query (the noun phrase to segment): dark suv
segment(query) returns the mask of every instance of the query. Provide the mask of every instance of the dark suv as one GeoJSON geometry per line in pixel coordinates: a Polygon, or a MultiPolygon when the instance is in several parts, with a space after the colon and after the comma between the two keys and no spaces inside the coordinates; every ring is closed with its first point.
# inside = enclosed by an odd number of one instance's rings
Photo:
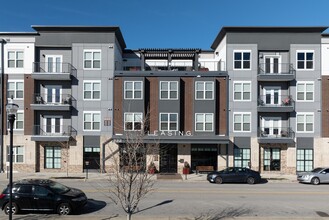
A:
{"type": "MultiPolygon", "coordinates": [[[[19,212],[20,210],[25,211],[49,211],[56,212],[61,215],[67,215],[71,213],[75,209],[83,207],[87,202],[87,198],[84,192],[78,189],[71,188],[54,181],[46,179],[25,179],[13,183],[12,194],[12,213],[15,214],[19,212]]],[[[9,187],[6,187],[0,195],[0,206],[5,213],[8,214],[10,210],[9,199],[9,187]]]]}

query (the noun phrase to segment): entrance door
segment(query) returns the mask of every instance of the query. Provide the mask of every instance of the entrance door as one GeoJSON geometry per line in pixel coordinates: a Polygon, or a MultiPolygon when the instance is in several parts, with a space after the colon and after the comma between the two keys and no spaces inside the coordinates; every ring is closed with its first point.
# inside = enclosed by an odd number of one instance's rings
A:
{"type": "Polygon", "coordinates": [[[46,55],[46,68],[47,72],[52,73],[61,73],[62,71],[62,56],[60,55],[46,55]]]}
{"type": "Polygon", "coordinates": [[[264,87],[263,92],[265,99],[265,104],[268,105],[277,105],[279,104],[281,100],[280,101],[281,93],[281,88],[279,87],[264,87]]]}
{"type": "Polygon", "coordinates": [[[163,173],[177,173],[177,145],[175,144],[161,144],[160,147],[160,172],[163,173]]]}
{"type": "Polygon", "coordinates": [[[44,116],[43,121],[43,131],[47,134],[62,134],[62,117],[60,116],[44,116]]]}
{"type": "Polygon", "coordinates": [[[274,74],[276,73],[280,73],[281,69],[280,64],[280,56],[265,56],[265,67],[266,73],[270,73],[274,74]]]}
{"type": "Polygon", "coordinates": [[[269,137],[274,136],[279,136],[277,135],[281,134],[281,117],[277,117],[265,118],[264,116],[263,121],[263,134],[269,137]]]}
{"type": "Polygon", "coordinates": [[[191,150],[191,168],[192,170],[196,170],[196,166],[213,166],[215,171],[216,169],[217,171],[217,162],[218,150],[217,145],[192,145],[191,150]]]}
{"type": "Polygon", "coordinates": [[[61,86],[46,86],[45,89],[45,95],[46,103],[49,104],[57,104],[61,103],[62,90],[61,86]]]}
{"type": "Polygon", "coordinates": [[[99,170],[100,168],[100,147],[84,147],[83,159],[84,163],[83,165],[83,169],[95,169],[99,170]]]}

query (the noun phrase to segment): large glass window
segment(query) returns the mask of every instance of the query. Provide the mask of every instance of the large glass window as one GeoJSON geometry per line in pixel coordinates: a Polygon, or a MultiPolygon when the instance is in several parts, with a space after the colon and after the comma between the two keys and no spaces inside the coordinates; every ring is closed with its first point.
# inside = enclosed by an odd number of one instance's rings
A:
{"type": "Polygon", "coordinates": [[[19,99],[23,99],[24,97],[24,82],[22,81],[8,81],[7,86],[7,98],[19,99]]]}
{"type": "Polygon", "coordinates": [[[264,171],[280,171],[281,167],[280,150],[279,148],[264,148],[264,156],[263,160],[264,164],[264,171]]]}
{"type": "Polygon", "coordinates": [[[234,54],[234,69],[244,69],[248,70],[251,69],[251,52],[249,51],[235,51],[234,54]]]}
{"type": "Polygon", "coordinates": [[[141,130],[142,126],[142,122],[143,118],[142,113],[125,113],[124,118],[125,130],[129,131],[130,130],[141,130]]]}
{"type": "Polygon", "coordinates": [[[251,131],[251,113],[234,113],[233,117],[233,121],[234,125],[233,124],[234,130],[235,132],[244,131],[251,131]]]}
{"type": "Polygon", "coordinates": [[[251,82],[234,82],[234,101],[250,101],[251,99],[251,82]]]}
{"type": "Polygon", "coordinates": [[[177,131],[178,129],[178,114],[176,113],[160,113],[160,130],[163,131],[177,131]]]}
{"type": "Polygon", "coordinates": [[[124,86],[124,98],[127,99],[142,99],[142,86],[143,82],[141,81],[125,81],[124,86]]]}
{"type": "Polygon", "coordinates": [[[297,132],[313,132],[314,130],[314,114],[312,113],[297,113],[297,132]]]}
{"type": "Polygon", "coordinates": [[[99,50],[85,50],[84,53],[84,68],[87,69],[100,69],[101,67],[101,51],[99,50]]]}
{"type": "Polygon", "coordinates": [[[297,85],[297,100],[300,101],[313,101],[314,99],[314,82],[298,82],[297,85]]]}
{"type": "Polygon", "coordinates": [[[24,52],[22,51],[8,51],[8,68],[23,68],[24,66],[24,52]]]}
{"type": "Polygon", "coordinates": [[[197,113],[195,116],[195,130],[198,131],[213,131],[213,114],[211,113],[197,113]]]}
{"type": "Polygon", "coordinates": [[[93,131],[99,131],[100,129],[101,119],[100,112],[84,112],[84,130],[89,131],[95,130],[93,131]]]}
{"type": "Polygon", "coordinates": [[[84,81],[84,86],[83,84],[84,92],[84,100],[100,100],[101,86],[101,82],[99,81],[84,81]]]}
{"type": "Polygon", "coordinates": [[[250,165],[250,149],[248,148],[236,148],[238,147],[234,148],[234,167],[246,167],[251,168],[250,165]]]}
{"type": "MultiPolygon", "coordinates": [[[[13,146],[13,163],[23,163],[24,161],[24,147],[22,146],[13,146]]],[[[11,161],[10,160],[10,146],[7,146],[7,162],[11,161]]]]}
{"type": "Polygon", "coordinates": [[[301,172],[310,171],[313,169],[313,149],[297,149],[297,172],[301,172]]]}
{"type": "Polygon", "coordinates": [[[177,99],[178,97],[178,82],[174,81],[161,81],[160,84],[160,99],[177,99]]]}
{"type": "Polygon", "coordinates": [[[50,169],[57,169],[61,168],[61,147],[47,146],[45,148],[45,168],[50,169]]]}
{"type": "Polygon", "coordinates": [[[212,82],[202,82],[200,81],[195,83],[195,99],[198,100],[212,100],[214,97],[214,83],[212,82]]]}
{"type": "Polygon", "coordinates": [[[297,69],[300,70],[304,70],[311,69],[311,71],[314,67],[313,63],[314,61],[314,52],[312,51],[297,51],[297,69]]]}

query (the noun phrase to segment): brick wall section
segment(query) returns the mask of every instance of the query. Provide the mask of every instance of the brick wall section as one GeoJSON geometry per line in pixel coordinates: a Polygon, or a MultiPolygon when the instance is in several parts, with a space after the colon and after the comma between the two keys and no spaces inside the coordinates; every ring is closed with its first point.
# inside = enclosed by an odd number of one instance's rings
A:
{"type": "Polygon", "coordinates": [[[219,122],[218,120],[219,128],[219,134],[227,134],[227,90],[227,81],[225,76],[225,78],[221,77],[222,78],[217,78],[217,81],[219,81],[219,87],[218,92],[220,93],[216,95],[218,95],[219,108],[216,110],[219,111],[219,122]]]}
{"type": "Polygon", "coordinates": [[[33,134],[34,120],[34,111],[31,109],[30,104],[33,103],[34,99],[34,89],[35,85],[34,84],[34,79],[32,79],[31,75],[25,75],[24,80],[24,135],[31,135],[33,134]]]}
{"type": "Polygon", "coordinates": [[[123,94],[123,79],[121,78],[116,77],[114,81],[114,100],[113,119],[113,126],[114,134],[119,134],[117,133],[123,134],[124,129],[123,113],[123,94]]]}
{"type": "Polygon", "coordinates": [[[185,105],[184,112],[184,127],[185,131],[191,131],[195,130],[193,128],[194,119],[193,115],[194,109],[193,102],[194,104],[194,83],[193,78],[187,77],[182,77],[182,79],[181,79],[184,83],[184,92],[185,90],[184,99],[184,107],[185,105]]]}
{"type": "Polygon", "coordinates": [[[322,137],[329,137],[329,76],[322,76],[322,112],[322,137]]]}
{"type": "Polygon", "coordinates": [[[149,116],[150,124],[150,132],[152,133],[159,128],[158,122],[159,120],[158,106],[159,96],[159,85],[158,78],[156,77],[148,77],[147,79],[150,83],[150,88],[149,95],[150,93],[149,101],[150,99],[149,108],[150,112],[149,116]]]}

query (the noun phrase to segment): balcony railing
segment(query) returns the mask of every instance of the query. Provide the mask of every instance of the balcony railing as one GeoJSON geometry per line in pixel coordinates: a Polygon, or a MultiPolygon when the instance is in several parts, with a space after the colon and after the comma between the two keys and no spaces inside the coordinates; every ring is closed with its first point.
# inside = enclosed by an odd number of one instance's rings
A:
{"type": "MultiPolygon", "coordinates": [[[[147,61],[145,67],[145,71],[169,71],[167,70],[174,71],[226,71],[225,61],[199,61],[198,69],[194,68],[192,61],[172,61],[169,65],[167,60],[164,61],[147,61]]],[[[117,70],[132,71],[141,71],[141,65],[140,60],[128,60],[130,61],[125,61],[121,62],[117,61],[115,64],[115,69],[117,70]]]]}
{"type": "Polygon", "coordinates": [[[40,93],[36,93],[35,95],[34,93],[33,104],[40,105],[44,105],[53,106],[60,105],[71,106],[75,108],[76,108],[76,106],[77,100],[70,94],[60,93],[62,94],[52,94],[40,93]]]}
{"type": "Polygon", "coordinates": [[[77,134],[77,130],[72,127],[71,125],[67,126],[59,125],[42,125],[44,126],[38,125],[34,125],[33,128],[33,135],[31,136],[47,137],[45,138],[50,137],[50,138],[55,137],[59,137],[68,138],[72,137],[75,138],[77,134]]]}
{"type": "Polygon", "coordinates": [[[289,127],[261,127],[259,128],[258,129],[258,137],[260,139],[264,141],[260,141],[265,143],[267,142],[270,143],[278,143],[282,142],[286,143],[286,141],[288,141],[287,143],[295,138],[295,132],[289,127]]]}
{"type": "Polygon", "coordinates": [[[282,96],[277,95],[273,95],[267,94],[269,95],[265,95],[259,96],[258,101],[258,106],[265,107],[293,107],[295,106],[295,102],[291,97],[290,95],[280,95],[282,96]]]}
{"type": "Polygon", "coordinates": [[[59,62],[60,63],[44,62],[34,62],[33,65],[33,73],[36,74],[48,75],[57,74],[57,75],[60,74],[72,76],[76,77],[77,71],[75,67],[69,63],[65,63],[59,62]]]}
{"type": "Polygon", "coordinates": [[[294,79],[295,79],[295,72],[296,72],[291,63],[261,63],[259,64],[258,73],[258,80],[262,80],[267,81],[265,80],[276,81],[290,81],[294,79]]]}

